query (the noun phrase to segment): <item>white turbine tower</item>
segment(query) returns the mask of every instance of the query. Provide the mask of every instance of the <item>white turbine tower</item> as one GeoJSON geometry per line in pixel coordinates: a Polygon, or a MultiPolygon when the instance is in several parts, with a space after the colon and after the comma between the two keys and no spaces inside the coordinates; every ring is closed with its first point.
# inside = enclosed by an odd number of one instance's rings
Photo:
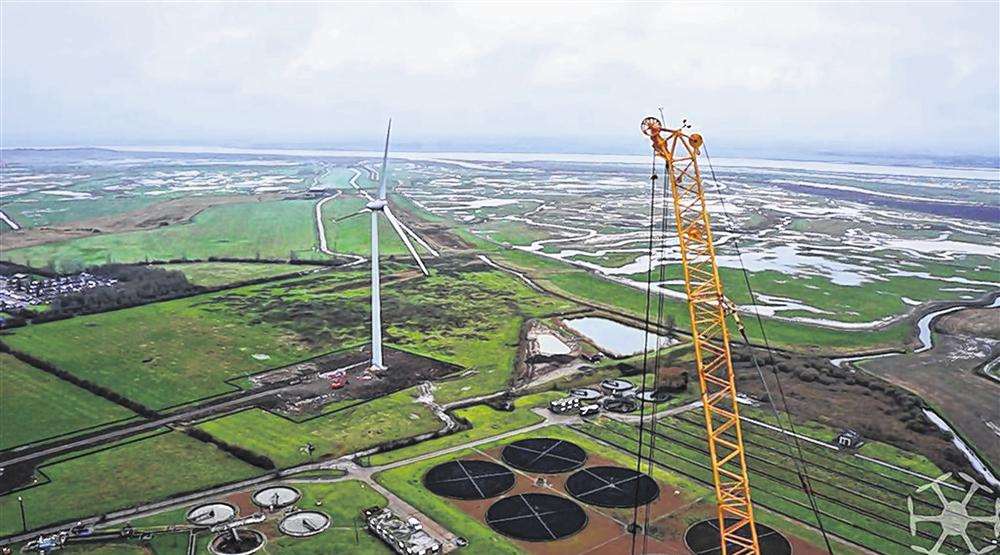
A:
{"type": "Polygon", "coordinates": [[[365,207],[371,212],[371,330],[372,338],[371,347],[372,351],[371,366],[373,370],[386,370],[383,359],[381,316],[378,214],[383,214],[401,239],[425,276],[430,274],[414,248],[408,236],[412,236],[419,244],[435,257],[439,254],[410,229],[399,221],[391,211],[387,203],[387,173],[389,140],[391,129],[391,118],[388,125],[377,196],[373,198],[367,192],[361,191],[369,200],[365,207]]]}

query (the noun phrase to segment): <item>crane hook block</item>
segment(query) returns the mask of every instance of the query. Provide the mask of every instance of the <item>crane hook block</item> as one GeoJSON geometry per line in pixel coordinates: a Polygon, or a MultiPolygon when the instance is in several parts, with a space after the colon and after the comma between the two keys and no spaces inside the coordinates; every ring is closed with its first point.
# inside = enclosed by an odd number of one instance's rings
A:
{"type": "Polygon", "coordinates": [[[694,133],[689,136],[689,140],[691,147],[698,150],[703,143],[703,139],[701,135],[696,133],[694,133]]]}

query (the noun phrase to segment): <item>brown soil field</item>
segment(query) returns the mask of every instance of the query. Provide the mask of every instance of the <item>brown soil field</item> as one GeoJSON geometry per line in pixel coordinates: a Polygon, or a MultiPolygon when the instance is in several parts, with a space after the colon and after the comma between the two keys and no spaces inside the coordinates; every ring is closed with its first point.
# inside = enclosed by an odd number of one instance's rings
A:
{"type": "Polygon", "coordinates": [[[357,349],[349,349],[258,375],[255,380],[262,384],[298,378],[303,381],[293,389],[284,393],[280,399],[270,398],[257,406],[285,415],[295,420],[300,420],[323,412],[324,408],[331,403],[352,400],[367,400],[388,395],[426,381],[434,381],[461,371],[462,367],[388,347],[384,348],[384,363],[390,368],[382,377],[368,371],[368,365],[356,363],[370,360],[370,344],[357,349]],[[317,375],[354,365],[345,372],[348,378],[348,385],[333,391],[328,380],[317,375]]]}
{"type": "Polygon", "coordinates": [[[935,323],[934,327],[935,331],[951,335],[968,335],[978,337],[982,337],[1000,340],[1000,309],[980,308],[972,308],[941,316],[935,323]]]}
{"type": "MultiPolygon", "coordinates": [[[[987,422],[1000,426],[1000,384],[976,373],[975,369],[985,361],[981,358],[966,358],[954,355],[962,352],[967,344],[964,337],[939,334],[934,337],[934,348],[925,352],[871,360],[863,363],[864,369],[916,393],[939,410],[943,417],[958,429],[995,470],[1000,468],[1000,442],[987,422]]],[[[936,462],[941,458],[930,456],[925,448],[917,449],[936,462]]]]}
{"type": "Polygon", "coordinates": [[[193,197],[172,199],[137,210],[81,221],[66,225],[56,226],[47,226],[6,233],[4,235],[6,249],[13,249],[31,246],[106,233],[116,233],[155,228],[188,221],[207,208],[224,204],[277,199],[277,195],[261,195],[253,197],[233,195],[229,196],[215,196],[193,197]]]}
{"type": "Polygon", "coordinates": [[[457,235],[451,232],[449,227],[445,224],[429,222],[421,219],[419,214],[400,205],[393,205],[393,209],[401,213],[400,218],[423,239],[437,250],[442,251],[466,251],[474,247],[457,235]]]}

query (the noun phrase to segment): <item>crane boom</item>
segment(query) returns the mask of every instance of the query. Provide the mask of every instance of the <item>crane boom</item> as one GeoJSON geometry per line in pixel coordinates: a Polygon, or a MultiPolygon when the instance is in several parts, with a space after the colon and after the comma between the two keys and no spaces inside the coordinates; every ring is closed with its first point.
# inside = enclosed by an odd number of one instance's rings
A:
{"type": "Polygon", "coordinates": [[[724,296],[715,255],[710,222],[697,158],[702,144],[702,136],[685,133],[683,124],[678,130],[664,129],[658,119],[650,117],[642,121],[642,130],[651,139],[655,156],[665,159],[667,177],[670,188],[684,274],[694,351],[700,386],[711,465],[715,488],[722,555],[760,554],[751,499],[727,324],[727,315],[730,304],[724,296]]]}

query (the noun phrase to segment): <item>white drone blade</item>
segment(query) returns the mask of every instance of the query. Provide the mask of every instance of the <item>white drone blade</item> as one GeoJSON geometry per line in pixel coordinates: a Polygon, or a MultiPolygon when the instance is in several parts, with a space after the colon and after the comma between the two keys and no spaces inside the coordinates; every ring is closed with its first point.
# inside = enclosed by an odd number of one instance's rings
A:
{"type": "Polygon", "coordinates": [[[401,224],[398,220],[392,213],[388,206],[385,206],[382,211],[396,232],[402,240],[412,256],[420,268],[423,274],[430,275],[424,264],[409,239],[401,224]]]}
{"type": "Polygon", "coordinates": [[[380,183],[378,191],[378,199],[382,200],[386,200],[387,174],[387,164],[389,140],[391,129],[391,119],[390,117],[388,124],[385,143],[384,152],[382,163],[382,167],[380,175],[380,183]]]}

